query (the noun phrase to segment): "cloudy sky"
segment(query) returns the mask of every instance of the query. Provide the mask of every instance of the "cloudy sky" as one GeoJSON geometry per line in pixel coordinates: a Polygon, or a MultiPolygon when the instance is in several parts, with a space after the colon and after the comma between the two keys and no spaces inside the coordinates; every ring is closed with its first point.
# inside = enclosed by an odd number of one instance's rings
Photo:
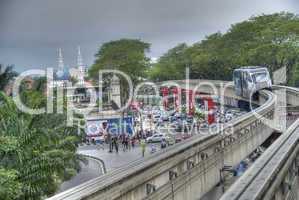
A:
{"type": "Polygon", "coordinates": [[[9,64],[14,64],[18,71],[34,68],[57,67],[57,48],[62,47],[66,66],[73,66],[76,62],[76,47],[80,44],[85,64],[90,65],[94,62],[94,56],[101,43],[121,38],[136,38],[141,39],[152,44],[150,57],[158,57],[178,43],[184,42],[191,44],[202,39],[208,34],[220,31],[224,32],[234,23],[244,20],[254,15],[284,11],[299,13],[299,0],[293,0],[170,0],[0,0],[0,63],[9,64]]]}

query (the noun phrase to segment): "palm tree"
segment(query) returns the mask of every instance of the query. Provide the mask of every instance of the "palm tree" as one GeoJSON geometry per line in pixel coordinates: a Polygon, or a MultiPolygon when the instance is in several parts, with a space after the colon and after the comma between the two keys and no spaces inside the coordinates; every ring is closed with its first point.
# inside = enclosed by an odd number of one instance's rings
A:
{"type": "MultiPolygon", "coordinates": [[[[5,96],[1,91],[0,94],[0,175],[2,175],[0,179],[1,187],[7,187],[0,190],[0,194],[5,200],[12,199],[37,200],[53,194],[58,188],[60,183],[72,177],[76,172],[80,170],[79,164],[81,157],[76,154],[76,144],[80,139],[77,135],[76,127],[66,127],[66,116],[63,114],[53,114],[31,115],[19,111],[10,97],[5,96]]],[[[34,100],[30,102],[43,102],[34,100]]],[[[31,98],[29,92],[27,98],[31,98]]],[[[32,98],[36,98],[36,95],[32,95],[32,98]]]]}
{"type": "Polygon", "coordinates": [[[10,81],[14,79],[13,78],[17,76],[17,73],[13,70],[13,66],[7,66],[5,69],[4,67],[1,63],[0,65],[0,90],[4,90],[7,84],[9,84],[10,81]]]}

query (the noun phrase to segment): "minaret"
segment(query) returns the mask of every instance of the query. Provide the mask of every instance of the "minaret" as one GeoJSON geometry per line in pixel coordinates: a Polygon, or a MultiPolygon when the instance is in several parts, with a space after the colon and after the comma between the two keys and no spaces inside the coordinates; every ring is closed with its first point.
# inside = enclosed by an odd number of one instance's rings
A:
{"type": "Polygon", "coordinates": [[[60,47],[58,50],[58,69],[56,73],[57,78],[60,80],[61,80],[65,77],[63,77],[64,75],[64,63],[63,59],[62,50],[60,47]]]}
{"type": "Polygon", "coordinates": [[[81,49],[79,45],[78,48],[78,54],[77,59],[78,75],[78,80],[79,84],[84,85],[84,81],[85,73],[83,61],[81,53],[81,49]]]}
{"type": "Polygon", "coordinates": [[[78,48],[78,53],[77,62],[78,68],[83,68],[83,61],[81,53],[81,49],[79,45],[78,48]]]}
{"type": "Polygon", "coordinates": [[[63,71],[64,69],[64,63],[63,59],[62,50],[60,47],[58,50],[58,69],[59,71],[63,71]]]}

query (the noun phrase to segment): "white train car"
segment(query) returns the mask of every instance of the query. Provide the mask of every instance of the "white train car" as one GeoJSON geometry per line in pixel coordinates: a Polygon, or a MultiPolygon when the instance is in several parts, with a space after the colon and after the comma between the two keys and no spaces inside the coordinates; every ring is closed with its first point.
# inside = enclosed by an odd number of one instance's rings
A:
{"type": "Polygon", "coordinates": [[[249,67],[244,67],[237,69],[235,69],[233,74],[233,78],[235,89],[236,94],[245,98],[250,98],[256,94],[259,90],[264,89],[271,89],[272,87],[272,83],[270,75],[268,69],[264,67],[251,66],[249,67]]]}

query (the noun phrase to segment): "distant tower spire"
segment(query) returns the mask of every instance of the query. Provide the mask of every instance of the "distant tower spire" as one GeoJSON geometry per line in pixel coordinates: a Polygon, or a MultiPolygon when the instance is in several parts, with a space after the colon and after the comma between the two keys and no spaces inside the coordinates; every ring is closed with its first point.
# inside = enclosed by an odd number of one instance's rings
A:
{"type": "Polygon", "coordinates": [[[78,47],[78,53],[77,62],[78,68],[84,67],[83,66],[83,61],[81,53],[81,49],[79,45],[78,47]]]}
{"type": "Polygon", "coordinates": [[[58,50],[58,69],[62,71],[63,71],[64,67],[64,63],[63,59],[62,50],[60,47],[58,50]]]}
{"type": "Polygon", "coordinates": [[[78,67],[77,65],[79,73],[78,76],[78,80],[79,84],[84,85],[85,81],[84,83],[85,71],[83,61],[81,53],[81,49],[79,45],[78,48],[77,63],[78,67]]]}

